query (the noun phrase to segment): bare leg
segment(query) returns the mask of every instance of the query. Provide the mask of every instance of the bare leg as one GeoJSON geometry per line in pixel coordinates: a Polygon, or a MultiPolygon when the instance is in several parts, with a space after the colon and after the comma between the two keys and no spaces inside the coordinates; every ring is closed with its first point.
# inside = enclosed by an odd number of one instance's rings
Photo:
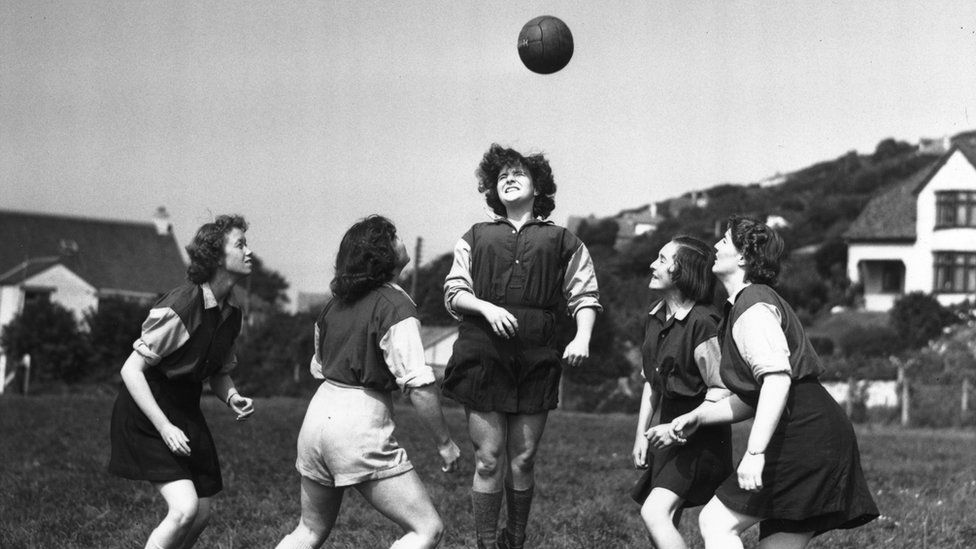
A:
{"type": "Polygon", "coordinates": [[[507,422],[505,414],[493,412],[480,412],[467,409],[468,428],[475,452],[475,469],[472,482],[472,510],[478,547],[494,546],[497,535],[498,520],[502,502],[505,470],[503,464],[505,458],[503,453],[507,437],[507,422]]]}
{"type": "Polygon", "coordinates": [[[191,549],[197,541],[204,529],[208,526],[211,516],[211,497],[199,498],[198,502],[196,515],[180,546],[181,549],[191,549]]]}
{"type": "Polygon", "coordinates": [[[680,507],[684,500],[672,491],[662,488],[653,488],[641,509],[641,516],[656,548],[661,549],[688,549],[677,528],[680,517],[680,507]]]}
{"type": "Polygon", "coordinates": [[[759,549],[804,549],[813,536],[813,532],[797,533],[793,533],[779,532],[768,536],[762,539],[759,544],[759,549]]]}
{"type": "Polygon", "coordinates": [[[728,508],[714,496],[703,508],[699,517],[699,525],[706,549],[739,549],[743,547],[740,537],[745,530],[758,522],[759,518],[741,514],[728,508]]]}
{"type": "Polygon", "coordinates": [[[150,535],[146,545],[146,549],[177,549],[189,532],[197,514],[198,506],[198,497],[192,481],[184,479],[165,483],[153,483],[167,503],[167,514],[150,535]]]}
{"type": "Polygon", "coordinates": [[[326,487],[310,479],[302,477],[301,482],[301,502],[302,514],[298,527],[277,544],[277,549],[316,549],[328,538],[335,523],[341,506],[344,488],[326,487]]]}
{"type": "Polygon", "coordinates": [[[437,546],[443,534],[444,526],[424,486],[414,470],[392,477],[363,483],[356,487],[366,500],[382,514],[400,526],[406,533],[391,546],[396,549],[431,549],[437,546]]]}

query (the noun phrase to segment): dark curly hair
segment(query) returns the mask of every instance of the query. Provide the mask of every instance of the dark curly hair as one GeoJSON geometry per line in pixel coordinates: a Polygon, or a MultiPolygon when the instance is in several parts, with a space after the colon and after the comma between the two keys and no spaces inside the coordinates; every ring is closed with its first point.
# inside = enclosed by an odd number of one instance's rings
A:
{"type": "Polygon", "coordinates": [[[354,224],[345,234],[341,240],[335,266],[335,276],[330,285],[333,294],[340,302],[353,303],[373,290],[392,280],[399,265],[396,245],[397,235],[396,226],[387,218],[377,215],[371,215],[354,224]]]}
{"type": "Polygon", "coordinates": [[[745,259],[745,282],[774,285],[781,268],[781,260],[785,247],[784,242],[777,232],[765,224],[752,218],[733,215],[728,218],[727,226],[732,238],[732,243],[745,259]]]}
{"type": "Polygon", "coordinates": [[[712,272],[712,266],[715,260],[714,250],[711,246],[699,239],[689,236],[676,236],[671,240],[677,247],[674,256],[674,265],[671,275],[671,279],[684,298],[693,300],[697,303],[706,303],[711,301],[714,288],[715,278],[712,272]]]}
{"type": "Polygon", "coordinates": [[[197,231],[191,243],[185,247],[190,261],[187,270],[187,279],[195,284],[203,284],[212,278],[224,257],[224,247],[226,243],[226,235],[231,231],[236,228],[246,232],[249,225],[241,215],[220,215],[212,222],[202,225],[197,231]]]}
{"type": "Polygon", "coordinates": [[[498,175],[505,166],[521,166],[528,171],[532,179],[533,185],[538,194],[535,198],[532,214],[535,218],[547,219],[555,207],[554,196],[556,192],[556,187],[551,168],[548,161],[542,153],[526,156],[510,148],[505,148],[494,142],[485,154],[476,172],[476,176],[478,180],[478,191],[485,194],[486,202],[495,214],[502,216],[506,216],[506,210],[497,193],[498,175]]]}

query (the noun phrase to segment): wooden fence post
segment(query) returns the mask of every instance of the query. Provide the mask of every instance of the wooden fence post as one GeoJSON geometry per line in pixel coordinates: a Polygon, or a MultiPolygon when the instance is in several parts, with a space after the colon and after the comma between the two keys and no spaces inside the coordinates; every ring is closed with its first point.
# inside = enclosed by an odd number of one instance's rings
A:
{"type": "Polygon", "coordinates": [[[961,399],[961,412],[964,416],[968,412],[969,408],[969,400],[970,382],[968,378],[964,378],[962,382],[961,399]]]}
{"type": "Polygon", "coordinates": [[[907,427],[910,422],[909,382],[906,372],[904,364],[899,364],[898,371],[898,383],[900,387],[901,423],[902,427],[907,427]]]}
{"type": "Polygon", "coordinates": [[[848,379],[847,388],[847,396],[845,404],[845,410],[848,418],[852,418],[854,411],[854,403],[856,396],[856,389],[854,377],[850,376],[848,379]]]}

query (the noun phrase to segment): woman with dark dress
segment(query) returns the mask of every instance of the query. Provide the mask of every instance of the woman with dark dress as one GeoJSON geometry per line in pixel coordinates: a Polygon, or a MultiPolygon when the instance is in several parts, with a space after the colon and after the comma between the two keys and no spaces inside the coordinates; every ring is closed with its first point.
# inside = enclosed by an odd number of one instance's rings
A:
{"type": "Polygon", "coordinates": [[[239,395],[230,376],[237,362],[233,344],[241,329],[242,312],[231,296],[232,286],[252,272],[251,254],[244,235],[248,225],[242,217],[223,215],[201,227],[187,248],[190,264],[187,270],[189,282],[165,294],[153,305],[121,373],[123,383],[113,409],[111,424],[111,459],[108,471],[124,478],[151,482],[164,498],[168,508],[167,514],[151,534],[146,544],[147,549],[191,548],[209,522],[212,497],[222,490],[222,477],[213,438],[200,408],[203,383],[208,380],[213,392],[224,401],[240,421],[253,414],[252,400],[239,395]]]}
{"type": "Polygon", "coordinates": [[[687,443],[655,451],[648,448],[649,440],[669,436],[670,420],[707,402],[715,402],[730,395],[719,378],[720,355],[717,334],[718,315],[709,303],[713,293],[714,277],[711,271],[714,255],[709,245],[695,238],[679,236],[664,246],[651,266],[650,289],[660,291],[663,297],[653,304],[645,320],[645,335],[642,347],[644,388],[633,452],[635,467],[648,469],[634,488],[633,498],[641,504],[641,516],[657,549],[683,549],[687,547],[677,528],[683,508],[703,505],[713,496],[715,489],[732,473],[731,428],[728,424],[704,427],[688,439],[687,443]],[[659,409],[660,425],[652,430],[650,424],[655,411],[659,409]]]}
{"type": "Polygon", "coordinates": [[[576,367],[589,355],[589,341],[597,312],[601,310],[597,283],[589,253],[581,241],[569,231],[546,220],[554,208],[555,184],[547,158],[540,154],[526,156],[493,143],[477,169],[478,187],[496,216],[493,221],[476,224],[456,243],[453,265],[445,281],[445,302],[450,313],[461,321],[443,384],[443,393],[465,406],[476,462],[472,485],[472,501],[478,547],[522,548],[534,490],[534,463],[549,411],[557,406],[561,359],[576,367]],[[556,313],[563,305],[576,322],[576,335],[560,356],[555,343],[556,313]],[[501,535],[496,535],[504,488],[509,519],[501,535]]]}
{"type": "Polygon", "coordinates": [[[863,475],[855,432],[844,411],[817,380],[824,369],[792,308],[770,287],[779,271],[784,245],[778,234],[763,223],[747,218],[732,216],[722,239],[716,245],[716,259],[713,270],[730,295],[719,331],[722,344],[721,378],[734,396],[676,418],[672,423],[672,435],[684,441],[700,426],[729,423],[754,418],[745,453],[735,474],[724,482],[699,515],[700,528],[707,548],[720,549],[743,547],[739,536],[752,525],[760,523],[760,548],[803,548],[814,536],[833,529],[855,528],[877,518],[878,512],[863,475]]]}

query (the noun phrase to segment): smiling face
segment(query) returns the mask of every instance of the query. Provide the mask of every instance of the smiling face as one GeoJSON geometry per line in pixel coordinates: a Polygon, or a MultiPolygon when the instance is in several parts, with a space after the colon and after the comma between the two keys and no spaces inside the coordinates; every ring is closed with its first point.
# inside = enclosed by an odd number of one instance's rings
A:
{"type": "Polygon", "coordinates": [[[744,264],[744,260],[742,254],[737,250],[732,241],[731,231],[727,230],[724,234],[722,239],[715,244],[716,255],[714,264],[712,270],[717,276],[721,276],[731,274],[743,268],[744,264]]]}
{"type": "Polygon", "coordinates": [[[656,290],[669,290],[674,288],[674,282],[672,278],[672,274],[674,270],[674,257],[678,247],[674,242],[668,242],[660,251],[654,262],[650,265],[651,273],[649,288],[656,290]]]}
{"type": "Polygon", "coordinates": [[[222,261],[222,267],[230,273],[241,276],[245,276],[251,273],[252,267],[251,250],[248,248],[244,232],[240,229],[235,227],[226,233],[224,243],[224,257],[222,261]]]}
{"type": "Polygon", "coordinates": [[[537,193],[530,172],[520,164],[504,166],[499,172],[496,187],[497,194],[503,205],[507,207],[525,202],[534,200],[537,193]]]}

